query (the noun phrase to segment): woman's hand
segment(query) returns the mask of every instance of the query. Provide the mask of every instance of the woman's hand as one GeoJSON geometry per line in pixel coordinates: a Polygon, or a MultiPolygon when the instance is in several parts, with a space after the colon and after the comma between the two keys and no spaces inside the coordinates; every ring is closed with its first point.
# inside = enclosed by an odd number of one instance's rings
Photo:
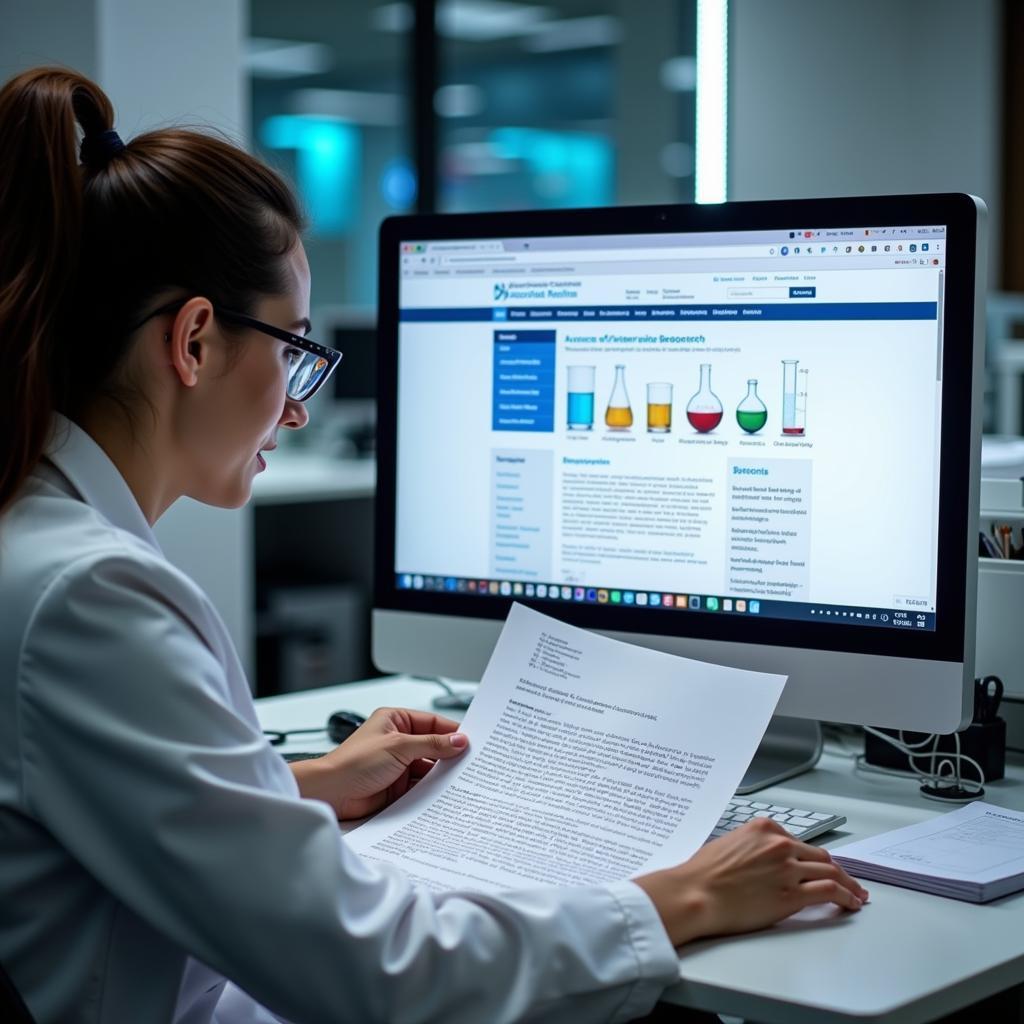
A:
{"type": "Polygon", "coordinates": [[[850,911],[860,910],[869,893],[832,860],[827,850],[796,841],[771,819],[757,819],[702,847],[690,860],[681,865],[644,876],[634,881],[651,897],[673,944],[678,945],[699,937],[737,933],[764,928],[808,906],[830,902],[850,911]]]}
{"type": "Polygon", "coordinates": [[[468,747],[468,737],[456,731],[459,723],[433,713],[395,708],[380,708],[342,744],[320,758],[294,762],[291,766],[303,797],[321,800],[331,805],[339,820],[361,818],[380,810],[401,796],[439,760],[456,757],[468,747]]]}

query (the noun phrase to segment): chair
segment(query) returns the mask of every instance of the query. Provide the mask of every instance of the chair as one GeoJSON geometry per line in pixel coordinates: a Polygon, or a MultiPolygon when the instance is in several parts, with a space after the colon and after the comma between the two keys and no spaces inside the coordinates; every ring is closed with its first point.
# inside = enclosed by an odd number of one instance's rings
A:
{"type": "Polygon", "coordinates": [[[35,1020],[8,975],[2,964],[0,964],[0,1019],[7,1024],[35,1024],[35,1020]]]}

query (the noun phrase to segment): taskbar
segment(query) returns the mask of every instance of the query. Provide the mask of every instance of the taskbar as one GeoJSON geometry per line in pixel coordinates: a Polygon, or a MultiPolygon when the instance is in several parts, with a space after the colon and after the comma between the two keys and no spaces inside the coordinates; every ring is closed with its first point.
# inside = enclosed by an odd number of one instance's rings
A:
{"type": "Polygon", "coordinates": [[[534,601],[647,608],[659,610],[784,619],[844,625],[865,625],[892,629],[935,630],[935,613],[931,611],[811,603],[773,600],[761,598],[698,594],[687,594],[591,587],[577,585],[401,573],[395,576],[396,589],[481,597],[524,598],[534,601]]]}

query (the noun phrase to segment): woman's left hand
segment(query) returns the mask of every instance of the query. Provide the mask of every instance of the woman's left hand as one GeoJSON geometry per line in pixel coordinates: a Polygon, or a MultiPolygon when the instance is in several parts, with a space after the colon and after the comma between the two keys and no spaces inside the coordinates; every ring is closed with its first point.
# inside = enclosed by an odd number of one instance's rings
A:
{"type": "Polygon", "coordinates": [[[322,800],[332,806],[339,820],[362,818],[376,812],[400,797],[428,771],[436,761],[458,757],[468,746],[467,736],[457,732],[460,723],[432,713],[396,708],[377,709],[342,745],[320,758],[294,762],[290,765],[298,782],[302,797],[322,800]]]}

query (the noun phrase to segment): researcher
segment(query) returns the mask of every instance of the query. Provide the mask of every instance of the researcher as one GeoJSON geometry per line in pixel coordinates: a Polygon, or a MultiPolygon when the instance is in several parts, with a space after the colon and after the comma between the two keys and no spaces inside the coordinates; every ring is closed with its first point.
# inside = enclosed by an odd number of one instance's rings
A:
{"type": "Polygon", "coordinates": [[[272,470],[279,433],[307,424],[306,402],[336,368],[340,354],[308,338],[310,280],[297,201],[277,173],[216,135],[169,128],[121,141],[108,99],[94,83],[66,69],[23,72],[0,89],[0,743],[0,962],[40,1024],[207,1024],[381,1022],[626,1021],[645,1015],[679,972],[675,947],[695,938],[761,928],[813,903],[858,910],[867,894],[821,850],[794,841],[769,821],[740,828],[676,868],[609,885],[482,894],[425,892],[392,866],[363,860],[347,847],[337,821],[369,814],[399,796],[438,760],[460,757],[471,742],[451,720],[403,709],[379,709],[345,744],[319,759],[286,765],[261,732],[244,673],[222,621],[201,589],[163,557],[151,527],[182,496],[227,509],[247,502],[255,474],[272,470]]]}

